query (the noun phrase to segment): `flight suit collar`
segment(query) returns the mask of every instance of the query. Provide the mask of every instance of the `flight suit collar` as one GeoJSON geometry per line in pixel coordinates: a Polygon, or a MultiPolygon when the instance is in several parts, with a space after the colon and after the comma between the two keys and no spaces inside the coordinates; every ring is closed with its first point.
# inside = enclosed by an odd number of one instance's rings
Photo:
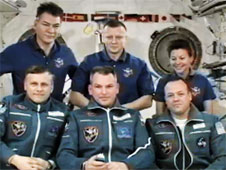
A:
{"type": "Polygon", "coordinates": [[[51,100],[49,97],[48,101],[45,101],[47,102],[41,104],[37,104],[33,102],[27,97],[25,97],[24,104],[30,109],[34,111],[40,112],[44,112],[49,110],[50,106],[50,102],[51,104],[50,100],[51,100]]]}
{"type": "MultiPolygon", "coordinates": [[[[91,99],[87,107],[88,110],[99,109],[97,108],[102,109],[106,109],[108,108],[105,108],[99,104],[92,98],[91,99]]],[[[116,99],[116,101],[114,105],[112,105],[114,106],[108,109],[112,109],[126,110],[126,108],[122,107],[121,104],[120,104],[118,99],[116,99]]]]}
{"type": "MultiPolygon", "coordinates": [[[[191,103],[190,108],[189,114],[188,121],[198,121],[203,122],[204,120],[202,115],[199,111],[194,105],[194,104],[191,103]]],[[[162,116],[160,116],[158,121],[156,122],[160,123],[159,122],[167,120],[168,121],[174,122],[174,121],[168,109],[167,109],[162,116]]]]}

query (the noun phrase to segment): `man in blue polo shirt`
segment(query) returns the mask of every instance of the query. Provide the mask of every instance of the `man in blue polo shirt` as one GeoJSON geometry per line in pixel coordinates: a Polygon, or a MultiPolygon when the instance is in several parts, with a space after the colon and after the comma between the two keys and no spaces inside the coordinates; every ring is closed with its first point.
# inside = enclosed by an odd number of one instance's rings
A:
{"type": "Polygon", "coordinates": [[[63,14],[63,10],[55,4],[51,2],[47,2],[40,5],[37,10],[36,19],[34,25],[35,35],[31,36],[26,40],[12,45],[5,49],[0,55],[0,75],[7,73],[12,73],[13,84],[14,88],[14,94],[18,94],[24,92],[23,83],[25,74],[25,70],[29,67],[33,65],[40,65],[45,66],[54,74],[56,78],[54,82],[54,90],[51,96],[56,99],[62,101],[63,99],[63,89],[66,76],[67,75],[72,78],[77,67],[77,62],[71,50],[67,47],[58,43],[56,39],[59,34],[63,14]]]}
{"type": "Polygon", "coordinates": [[[98,66],[102,66],[106,65],[113,66],[117,72],[120,84],[120,92],[118,97],[121,104],[122,104],[126,107],[134,109],[141,110],[151,106],[152,104],[152,95],[154,90],[153,85],[151,74],[145,62],[138,58],[126,52],[124,48],[127,40],[126,34],[127,30],[126,26],[122,22],[115,20],[110,20],[104,25],[102,37],[105,46],[104,50],[87,56],[78,68],[73,79],[72,87],[72,91],[70,99],[71,103],[80,107],[83,107],[87,105],[89,101],[89,98],[87,89],[89,82],[89,74],[93,67],[98,66]]]}

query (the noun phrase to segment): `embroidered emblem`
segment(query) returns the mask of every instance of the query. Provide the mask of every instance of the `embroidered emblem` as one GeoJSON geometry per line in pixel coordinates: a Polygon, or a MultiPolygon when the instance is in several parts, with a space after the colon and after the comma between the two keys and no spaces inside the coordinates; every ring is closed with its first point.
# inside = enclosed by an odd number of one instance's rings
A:
{"type": "Polygon", "coordinates": [[[58,68],[62,67],[64,64],[64,62],[62,58],[59,58],[55,59],[55,66],[58,68]]]}
{"type": "Polygon", "coordinates": [[[51,137],[52,136],[56,137],[58,133],[60,128],[58,127],[60,126],[53,126],[49,129],[48,133],[51,137]]]}
{"type": "Polygon", "coordinates": [[[27,110],[29,109],[25,106],[20,104],[14,104],[14,107],[21,110],[27,110]]]}
{"type": "Polygon", "coordinates": [[[199,90],[201,89],[197,87],[193,87],[192,89],[191,87],[192,95],[192,96],[196,96],[199,95],[201,90],[199,90]]]}
{"type": "Polygon", "coordinates": [[[95,126],[88,126],[84,128],[83,131],[84,136],[87,142],[91,143],[95,142],[96,138],[97,139],[99,132],[98,128],[95,126]]]}
{"type": "Polygon", "coordinates": [[[88,111],[87,113],[86,111],[87,116],[96,116],[96,113],[88,111]]]}
{"type": "Polygon", "coordinates": [[[6,107],[5,103],[0,103],[0,114],[4,113],[6,111],[6,107]]]}
{"type": "Polygon", "coordinates": [[[125,127],[120,126],[118,127],[117,128],[117,137],[120,138],[131,138],[132,136],[132,129],[128,127],[123,126],[125,127]]]}
{"type": "Polygon", "coordinates": [[[165,153],[167,155],[169,155],[171,153],[172,149],[172,142],[168,140],[162,140],[164,141],[160,141],[160,148],[164,154],[165,153]]]}
{"type": "Polygon", "coordinates": [[[216,129],[218,135],[224,134],[225,132],[225,130],[223,124],[221,122],[217,122],[215,125],[216,129]]]}
{"type": "Polygon", "coordinates": [[[206,139],[203,137],[199,138],[197,141],[197,145],[198,147],[205,148],[207,145],[206,139]]]}
{"type": "Polygon", "coordinates": [[[123,74],[125,77],[129,77],[133,75],[133,70],[130,68],[125,68],[127,69],[123,69],[123,74]]]}
{"type": "Polygon", "coordinates": [[[25,132],[27,128],[27,124],[26,126],[25,122],[19,121],[13,121],[11,124],[12,132],[13,130],[14,135],[18,137],[22,136],[25,132]]]}

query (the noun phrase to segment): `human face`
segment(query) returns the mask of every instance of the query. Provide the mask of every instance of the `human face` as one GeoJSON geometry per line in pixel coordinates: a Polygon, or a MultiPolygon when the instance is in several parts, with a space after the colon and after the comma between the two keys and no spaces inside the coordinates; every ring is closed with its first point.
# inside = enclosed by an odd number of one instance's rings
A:
{"type": "Polygon", "coordinates": [[[188,111],[190,107],[190,105],[192,98],[191,94],[188,90],[186,85],[182,80],[178,80],[176,81],[175,81],[167,83],[164,90],[165,90],[165,99],[167,107],[170,111],[172,115],[173,114],[177,117],[182,119],[187,118],[188,111]]]}
{"type": "Polygon", "coordinates": [[[27,97],[31,100],[36,103],[42,103],[46,101],[49,97],[53,89],[53,79],[52,75],[51,75],[47,72],[43,73],[33,74],[28,74],[25,79],[24,88],[26,92],[27,97]]]}
{"type": "Polygon", "coordinates": [[[183,75],[187,76],[189,73],[191,66],[192,66],[193,58],[191,55],[190,57],[186,49],[174,49],[176,50],[172,50],[170,54],[170,63],[174,70],[178,75],[182,75],[183,77],[183,75]]]}
{"type": "Polygon", "coordinates": [[[52,45],[57,37],[60,31],[61,19],[59,16],[54,16],[48,13],[44,13],[38,18],[37,18],[34,25],[34,29],[36,33],[37,37],[37,41],[40,46],[52,45]]]}
{"type": "Polygon", "coordinates": [[[126,42],[126,32],[125,28],[121,26],[117,27],[110,27],[106,26],[103,31],[103,41],[105,45],[105,47],[110,57],[115,56],[119,57],[122,53],[124,48],[125,48],[126,42]]]}
{"type": "Polygon", "coordinates": [[[119,85],[117,82],[117,78],[112,74],[104,75],[97,73],[95,73],[92,77],[92,81],[90,85],[89,86],[89,93],[95,100],[98,103],[104,107],[110,107],[114,105],[117,95],[119,91],[119,85]]]}

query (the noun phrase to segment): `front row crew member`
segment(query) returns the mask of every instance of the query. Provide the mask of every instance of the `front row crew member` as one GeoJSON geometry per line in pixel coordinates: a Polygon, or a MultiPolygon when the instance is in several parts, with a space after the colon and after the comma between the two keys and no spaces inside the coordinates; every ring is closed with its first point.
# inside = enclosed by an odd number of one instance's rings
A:
{"type": "Polygon", "coordinates": [[[167,169],[216,169],[218,170],[226,168],[226,135],[225,130],[222,124],[216,116],[201,112],[191,103],[192,95],[188,86],[183,79],[173,76],[165,86],[164,90],[165,92],[165,98],[167,109],[164,114],[152,119],[147,119],[146,124],[149,134],[152,139],[152,143],[154,147],[156,159],[156,168],[167,169]]]}
{"type": "Polygon", "coordinates": [[[113,67],[107,66],[93,68],[90,77],[89,93],[92,97],[90,103],[85,107],[70,114],[69,123],[65,128],[65,130],[57,155],[57,163],[61,169],[82,169],[87,170],[96,169],[100,170],[102,169],[109,170],[118,169],[122,170],[135,169],[148,169],[154,160],[154,154],[151,148],[151,143],[144,125],[140,122],[139,112],[123,107],[118,103],[117,96],[119,89],[119,83],[118,85],[116,74],[113,67]]]}
{"type": "Polygon", "coordinates": [[[55,157],[59,143],[65,124],[65,118],[67,114],[67,109],[65,105],[50,97],[50,95],[53,90],[54,75],[45,68],[41,66],[33,66],[27,69],[25,77],[24,88],[26,92],[25,94],[10,96],[6,97],[0,107],[0,169],[19,169],[40,170],[54,168],[55,164],[55,157]]]}

